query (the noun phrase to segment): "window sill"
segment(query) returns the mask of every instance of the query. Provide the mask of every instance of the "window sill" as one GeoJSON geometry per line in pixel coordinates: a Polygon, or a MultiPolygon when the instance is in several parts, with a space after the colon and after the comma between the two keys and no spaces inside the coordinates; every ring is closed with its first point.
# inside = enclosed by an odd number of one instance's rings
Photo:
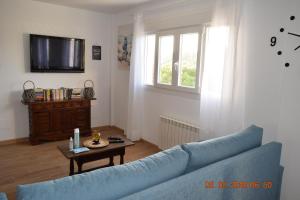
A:
{"type": "Polygon", "coordinates": [[[178,89],[174,88],[168,88],[159,86],[149,85],[144,85],[144,86],[147,92],[148,91],[155,92],[164,94],[177,96],[191,99],[200,100],[200,93],[198,92],[191,91],[178,89]]]}

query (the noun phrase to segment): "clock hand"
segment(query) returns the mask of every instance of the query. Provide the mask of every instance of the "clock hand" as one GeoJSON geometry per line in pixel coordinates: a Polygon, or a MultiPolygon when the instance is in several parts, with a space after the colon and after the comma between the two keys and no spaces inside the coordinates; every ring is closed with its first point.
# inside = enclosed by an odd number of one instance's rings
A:
{"type": "Polygon", "coordinates": [[[298,37],[300,37],[300,35],[298,34],[288,32],[288,34],[298,37]]]}
{"type": "Polygon", "coordinates": [[[295,47],[295,51],[299,49],[300,47],[299,45],[296,49],[295,47]]]}

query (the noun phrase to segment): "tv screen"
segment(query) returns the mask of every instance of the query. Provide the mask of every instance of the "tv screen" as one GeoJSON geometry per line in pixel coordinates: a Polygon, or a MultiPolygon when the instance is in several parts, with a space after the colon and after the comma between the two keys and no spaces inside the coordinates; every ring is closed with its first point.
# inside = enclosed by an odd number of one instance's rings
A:
{"type": "Polygon", "coordinates": [[[85,44],[85,40],[83,39],[70,38],[49,36],[30,34],[30,45],[31,67],[31,72],[84,72],[84,60],[85,44]]]}

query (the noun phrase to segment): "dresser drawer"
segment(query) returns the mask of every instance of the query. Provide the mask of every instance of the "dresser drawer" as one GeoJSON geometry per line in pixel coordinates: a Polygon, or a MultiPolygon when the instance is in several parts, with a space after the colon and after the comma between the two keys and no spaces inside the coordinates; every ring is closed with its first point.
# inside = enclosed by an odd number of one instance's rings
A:
{"type": "Polygon", "coordinates": [[[73,106],[71,102],[64,102],[64,108],[71,108],[73,106]]]}
{"type": "Polygon", "coordinates": [[[73,101],[72,103],[72,107],[78,108],[79,107],[89,107],[90,105],[90,101],[87,101],[84,100],[80,101],[73,101]]]}
{"type": "Polygon", "coordinates": [[[79,106],[80,108],[80,105],[73,105],[73,103],[71,102],[56,102],[54,103],[53,104],[53,108],[56,109],[70,108],[74,107],[78,107],[79,106]]]}
{"type": "Polygon", "coordinates": [[[73,107],[77,108],[82,106],[82,101],[73,101],[72,103],[72,107],[73,107]]]}
{"type": "Polygon", "coordinates": [[[65,102],[55,102],[57,103],[53,103],[53,108],[63,108],[65,106],[64,103],[65,102]]]}
{"type": "Polygon", "coordinates": [[[32,104],[31,106],[31,110],[36,112],[41,111],[47,111],[52,109],[53,107],[54,106],[50,103],[38,103],[36,104],[32,104]]]}
{"type": "Polygon", "coordinates": [[[33,114],[32,124],[33,123],[34,124],[33,131],[35,135],[37,134],[46,133],[44,132],[49,132],[50,128],[51,121],[50,114],[49,112],[37,112],[33,114]]]}
{"type": "Polygon", "coordinates": [[[90,105],[90,101],[82,101],[82,107],[89,107],[90,105]]]}

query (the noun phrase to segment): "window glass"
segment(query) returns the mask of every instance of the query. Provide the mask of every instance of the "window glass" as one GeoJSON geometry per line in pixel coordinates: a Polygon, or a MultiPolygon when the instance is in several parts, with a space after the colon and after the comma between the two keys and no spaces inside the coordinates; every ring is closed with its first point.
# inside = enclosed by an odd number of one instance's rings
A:
{"type": "Polygon", "coordinates": [[[184,87],[189,87],[194,88],[196,87],[197,69],[197,64],[198,46],[199,34],[197,33],[189,33],[187,34],[181,34],[180,37],[179,59],[178,81],[178,85],[184,87]]]}
{"type": "Polygon", "coordinates": [[[158,61],[158,83],[162,84],[171,85],[172,83],[172,76],[173,58],[174,40],[174,36],[172,35],[168,35],[170,36],[161,36],[159,39],[158,61]]]}

